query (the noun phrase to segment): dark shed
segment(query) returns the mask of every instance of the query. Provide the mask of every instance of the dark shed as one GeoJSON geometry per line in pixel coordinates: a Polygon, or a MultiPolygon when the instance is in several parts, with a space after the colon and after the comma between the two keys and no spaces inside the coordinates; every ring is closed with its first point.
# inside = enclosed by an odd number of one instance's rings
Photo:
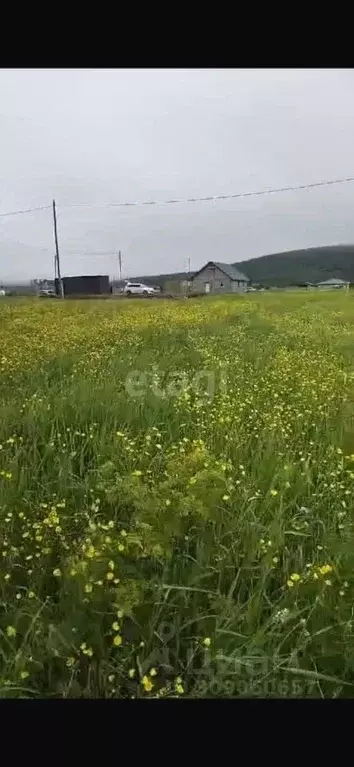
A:
{"type": "MultiPolygon", "coordinates": [[[[110,290],[108,275],[87,275],[81,276],[66,277],[62,278],[64,291],[64,295],[96,295],[109,294],[110,290]]],[[[57,278],[55,281],[55,289],[58,296],[59,293],[59,283],[57,278]]]]}

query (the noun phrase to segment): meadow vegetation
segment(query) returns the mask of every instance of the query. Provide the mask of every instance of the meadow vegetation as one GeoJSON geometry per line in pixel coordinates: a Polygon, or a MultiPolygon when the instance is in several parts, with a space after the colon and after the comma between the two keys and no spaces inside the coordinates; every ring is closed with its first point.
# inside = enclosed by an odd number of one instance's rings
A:
{"type": "Polygon", "coordinates": [[[352,294],[279,293],[175,301],[52,301],[3,299],[0,306],[0,697],[9,697],[307,697],[353,697],[354,687],[354,546],[353,523],[354,464],[354,298],[352,294]]]}

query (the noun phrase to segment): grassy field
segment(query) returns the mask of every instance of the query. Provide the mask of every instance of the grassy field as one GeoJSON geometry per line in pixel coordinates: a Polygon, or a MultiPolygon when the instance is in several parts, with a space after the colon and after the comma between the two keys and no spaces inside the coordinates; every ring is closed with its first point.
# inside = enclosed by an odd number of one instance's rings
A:
{"type": "Polygon", "coordinates": [[[354,484],[354,295],[281,293],[170,302],[1,300],[0,311],[1,342],[0,361],[0,697],[352,697],[354,693],[354,541],[352,520],[354,484]]]}

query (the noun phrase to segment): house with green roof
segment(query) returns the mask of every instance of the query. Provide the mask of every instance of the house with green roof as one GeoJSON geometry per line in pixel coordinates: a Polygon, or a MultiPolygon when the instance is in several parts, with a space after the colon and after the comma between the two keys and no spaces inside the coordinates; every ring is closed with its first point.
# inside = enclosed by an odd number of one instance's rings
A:
{"type": "Polygon", "coordinates": [[[317,283],[317,288],[321,290],[336,289],[348,289],[350,283],[340,278],[330,278],[330,279],[317,283]]]}
{"type": "Polygon", "coordinates": [[[216,294],[220,294],[245,292],[250,282],[249,278],[232,264],[210,261],[195,273],[191,281],[191,292],[203,294],[205,293],[216,294]]]}

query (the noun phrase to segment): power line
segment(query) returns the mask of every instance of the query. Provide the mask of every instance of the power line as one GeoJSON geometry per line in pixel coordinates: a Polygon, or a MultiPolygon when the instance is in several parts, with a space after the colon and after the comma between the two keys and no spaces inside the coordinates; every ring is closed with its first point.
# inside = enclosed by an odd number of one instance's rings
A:
{"type": "Polygon", "coordinates": [[[51,205],[47,205],[45,206],[40,206],[28,209],[14,211],[12,212],[1,213],[0,216],[1,217],[11,216],[15,215],[28,213],[30,212],[48,209],[52,207],[51,205]]]}
{"type": "Polygon", "coordinates": [[[73,252],[73,251],[66,250],[66,254],[67,256],[82,257],[88,256],[92,257],[99,256],[107,257],[112,256],[117,257],[117,252],[95,252],[77,251],[73,252]]]}
{"type": "MultiPolygon", "coordinates": [[[[309,184],[305,184],[275,188],[250,192],[243,192],[224,195],[213,195],[202,197],[192,197],[155,201],[157,200],[114,203],[76,203],[57,206],[61,208],[70,208],[83,207],[92,208],[99,207],[103,208],[112,207],[131,207],[153,205],[162,205],[182,203],[190,203],[219,200],[224,200],[242,198],[260,196],[271,194],[310,189],[318,187],[337,185],[344,183],[350,183],[354,181],[354,176],[345,178],[315,182],[309,184]]],[[[13,212],[0,213],[0,217],[10,216],[48,209],[52,207],[51,205],[45,205],[23,210],[11,211],[13,212]]]]}
{"type": "Polygon", "coordinates": [[[155,205],[161,205],[181,203],[189,203],[240,198],[266,195],[270,194],[309,189],[317,187],[354,182],[354,176],[340,179],[330,180],[298,185],[250,192],[236,193],[225,195],[215,195],[195,198],[191,197],[158,201],[151,200],[147,201],[123,202],[119,203],[76,203],[60,206],[64,208],[85,207],[93,208],[96,207],[125,207],[155,205]]]}

